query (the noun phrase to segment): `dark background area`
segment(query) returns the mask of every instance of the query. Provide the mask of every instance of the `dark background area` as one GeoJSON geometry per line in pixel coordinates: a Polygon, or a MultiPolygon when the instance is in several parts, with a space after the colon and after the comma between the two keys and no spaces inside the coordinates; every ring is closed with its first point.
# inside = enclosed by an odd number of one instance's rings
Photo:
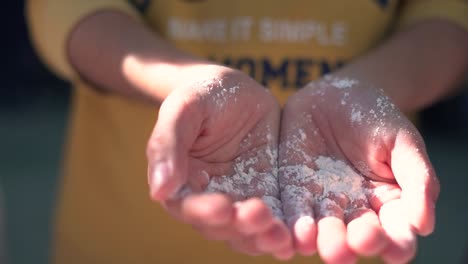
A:
{"type": "Polygon", "coordinates": [[[37,57],[30,44],[24,14],[24,1],[19,1],[5,1],[2,10],[3,27],[6,31],[1,42],[1,50],[5,59],[2,76],[3,83],[0,87],[0,183],[3,217],[0,221],[3,225],[3,235],[0,239],[5,246],[0,251],[4,255],[8,255],[8,259],[0,257],[0,263],[21,264],[48,264],[49,245],[52,222],[52,215],[64,139],[70,92],[70,84],[58,79],[47,70],[37,57]]]}
{"type": "Polygon", "coordinates": [[[24,18],[24,1],[6,1],[5,5],[3,9],[4,29],[6,29],[1,45],[3,55],[6,60],[5,85],[0,87],[0,106],[2,110],[12,108],[24,107],[42,97],[51,96],[55,97],[59,100],[67,99],[70,90],[62,88],[68,86],[66,83],[58,79],[46,69],[37,57],[29,41],[26,22],[24,18]]]}
{"type": "MultiPolygon", "coordinates": [[[[6,61],[3,74],[5,84],[0,86],[0,189],[3,189],[4,223],[6,250],[9,256],[9,263],[18,264],[28,263],[43,264],[47,263],[49,247],[52,215],[64,139],[69,102],[70,90],[69,84],[54,77],[41,63],[31,47],[24,18],[24,1],[6,1],[3,5],[5,34],[1,41],[2,49],[6,61]]],[[[421,240],[419,253],[415,263],[463,263],[462,258],[466,256],[468,229],[467,189],[468,162],[468,92],[465,88],[459,96],[444,101],[424,111],[421,116],[421,129],[428,146],[428,150],[442,184],[442,194],[437,208],[438,222],[435,234],[421,240]]]]}

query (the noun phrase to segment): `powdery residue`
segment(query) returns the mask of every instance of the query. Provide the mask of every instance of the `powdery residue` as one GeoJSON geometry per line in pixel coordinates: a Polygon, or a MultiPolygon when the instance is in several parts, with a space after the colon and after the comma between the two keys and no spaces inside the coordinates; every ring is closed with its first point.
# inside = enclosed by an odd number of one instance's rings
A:
{"type": "Polygon", "coordinates": [[[359,81],[348,77],[335,77],[327,74],[320,82],[312,82],[308,85],[311,89],[313,95],[319,95],[321,101],[325,103],[327,90],[334,89],[339,91],[339,105],[346,108],[345,111],[349,113],[349,118],[352,123],[365,123],[374,126],[380,130],[386,125],[386,121],[389,117],[399,119],[401,118],[400,114],[396,107],[386,95],[382,89],[371,88],[371,86],[363,84],[359,81]],[[372,89],[377,95],[374,102],[369,101],[368,104],[361,104],[355,100],[360,98],[350,98],[356,89],[363,88],[364,85],[372,89]]]}
{"type": "Polygon", "coordinates": [[[328,75],[323,76],[322,81],[319,81],[325,84],[326,86],[331,85],[335,87],[335,88],[342,89],[350,88],[354,86],[359,83],[359,81],[355,79],[353,79],[349,77],[338,77],[330,74],[326,74],[328,75]]]}
{"type": "MultiPolygon", "coordinates": [[[[231,195],[234,200],[241,200],[250,197],[259,197],[265,194],[272,195],[278,195],[277,178],[277,170],[273,169],[268,172],[259,172],[257,169],[258,165],[267,163],[272,168],[277,168],[277,149],[269,146],[273,145],[270,143],[273,138],[268,132],[267,141],[267,145],[265,148],[254,153],[252,157],[247,158],[242,155],[235,159],[233,166],[234,171],[233,175],[226,175],[211,177],[206,190],[208,192],[222,192],[231,195]]],[[[248,151],[254,139],[249,133],[241,143],[240,148],[248,151]]]]}
{"type": "Polygon", "coordinates": [[[274,172],[268,173],[258,172],[252,167],[246,169],[246,163],[251,163],[255,159],[250,159],[246,161],[236,162],[235,169],[235,173],[232,175],[227,175],[211,177],[205,191],[209,193],[212,192],[219,192],[227,194],[236,201],[240,201],[252,197],[262,197],[262,198],[275,216],[282,218],[281,203],[277,197],[279,196],[278,183],[276,175],[274,172]]]}
{"type": "Polygon", "coordinates": [[[382,185],[377,187],[372,190],[372,193],[375,197],[380,198],[384,197],[392,188],[391,186],[387,185],[382,185]]]}
{"type": "Polygon", "coordinates": [[[316,183],[324,188],[321,198],[328,197],[329,194],[344,195],[349,198],[351,203],[357,200],[366,199],[366,197],[363,186],[363,177],[354,171],[352,168],[342,161],[333,159],[329,157],[319,156],[315,162],[318,168],[315,175],[316,183]]]}
{"type": "Polygon", "coordinates": [[[335,209],[335,208],[339,207],[338,203],[334,200],[329,198],[324,198],[319,202],[317,207],[322,217],[332,216],[336,216],[335,209]]]}
{"type": "Polygon", "coordinates": [[[302,217],[309,217],[314,218],[313,206],[314,200],[313,194],[310,190],[305,187],[298,185],[288,184],[282,189],[281,196],[285,218],[286,223],[290,226],[294,224],[296,220],[302,217]]]}
{"type": "Polygon", "coordinates": [[[229,100],[233,97],[234,102],[237,102],[237,98],[236,93],[240,90],[240,86],[239,85],[235,85],[237,86],[234,86],[226,88],[222,88],[218,91],[217,92],[215,96],[215,102],[218,108],[221,109],[224,107],[228,100],[229,100]]]}
{"type": "MultiPolygon", "coordinates": [[[[285,145],[287,150],[286,154],[288,155],[292,155],[291,151],[295,153],[296,154],[300,155],[301,158],[306,162],[307,162],[311,161],[311,157],[303,150],[303,144],[305,144],[301,141],[300,140],[300,136],[302,135],[298,134],[300,135],[292,135],[293,139],[291,140],[286,141],[285,145]]],[[[281,162],[284,163],[288,161],[286,160],[284,161],[281,162]]]]}
{"type": "MultiPolygon", "coordinates": [[[[267,134],[266,138],[267,138],[268,145],[266,148],[266,149],[265,153],[269,160],[269,164],[274,168],[278,167],[277,166],[278,153],[277,149],[273,149],[271,146],[276,144],[272,141],[274,140],[272,135],[271,134],[271,130],[269,126],[267,126],[267,134]]],[[[274,169],[275,173],[277,170],[278,169],[274,169]]],[[[276,177],[276,172],[275,175],[276,177]]]]}
{"type": "Polygon", "coordinates": [[[308,133],[312,132],[315,137],[318,133],[318,130],[309,128],[313,125],[312,116],[311,114],[302,113],[302,115],[298,118],[299,122],[289,124],[290,126],[289,132],[287,136],[288,139],[281,142],[279,147],[286,150],[284,157],[288,157],[288,158],[281,160],[281,165],[288,163],[288,159],[297,159],[301,160],[305,163],[312,162],[312,157],[305,151],[309,137],[308,133]],[[313,131],[305,131],[303,127],[309,127],[308,129],[313,131]]]}
{"type": "MultiPolygon", "coordinates": [[[[236,201],[240,201],[252,197],[261,197],[272,211],[275,216],[282,218],[281,201],[278,199],[279,195],[277,165],[277,156],[278,158],[277,148],[273,148],[276,144],[273,142],[274,138],[269,127],[266,127],[266,135],[263,136],[267,139],[266,146],[249,157],[245,158],[245,154],[235,159],[233,166],[233,174],[210,177],[208,184],[205,191],[208,192],[219,192],[227,194],[236,201]],[[265,165],[271,166],[272,170],[258,170],[265,165]]],[[[248,134],[241,143],[240,148],[248,152],[253,143],[252,141],[261,137],[262,135],[253,135],[248,134]]]]}
{"type": "MultiPolygon", "coordinates": [[[[350,205],[357,204],[365,204],[367,190],[364,186],[364,178],[343,161],[335,160],[329,157],[320,156],[315,160],[316,170],[312,169],[304,165],[286,166],[280,168],[282,191],[281,195],[286,216],[288,223],[293,222],[300,217],[309,215],[313,217],[313,205],[316,204],[320,215],[328,215],[331,206],[336,208],[337,204],[332,197],[347,197],[350,205]]],[[[346,209],[356,209],[354,208],[343,208],[346,209]]]]}
{"type": "Polygon", "coordinates": [[[238,163],[235,173],[236,174],[211,177],[205,192],[218,192],[225,193],[232,197],[234,200],[239,201],[251,197],[260,197],[266,194],[278,194],[277,180],[272,173],[260,173],[251,168],[246,171],[242,171],[237,168],[241,167],[238,163]]]}
{"type": "Polygon", "coordinates": [[[377,99],[376,101],[377,107],[382,115],[385,116],[388,111],[396,109],[394,104],[390,102],[389,98],[385,96],[382,96],[378,98],[377,99]]]}
{"type": "Polygon", "coordinates": [[[241,87],[241,83],[229,87],[225,87],[222,79],[218,78],[212,78],[214,79],[204,81],[198,84],[201,92],[206,92],[211,98],[215,104],[218,109],[222,109],[226,104],[231,99],[237,102],[237,95],[241,87]]]}
{"type": "Polygon", "coordinates": [[[351,111],[351,120],[353,123],[356,122],[361,122],[363,118],[363,115],[360,110],[359,110],[354,106],[351,111]]]}
{"type": "Polygon", "coordinates": [[[344,89],[351,88],[355,85],[359,83],[357,80],[350,79],[346,78],[340,79],[336,78],[331,80],[331,85],[339,89],[344,89]]]}
{"type": "Polygon", "coordinates": [[[262,197],[262,199],[267,206],[271,209],[273,215],[278,218],[280,219],[284,219],[284,217],[282,209],[282,204],[280,200],[277,197],[266,195],[262,197]]]}
{"type": "Polygon", "coordinates": [[[301,141],[305,141],[307,138],[307,136],[303,129],[299,129],[299,133],[301,141]]]}

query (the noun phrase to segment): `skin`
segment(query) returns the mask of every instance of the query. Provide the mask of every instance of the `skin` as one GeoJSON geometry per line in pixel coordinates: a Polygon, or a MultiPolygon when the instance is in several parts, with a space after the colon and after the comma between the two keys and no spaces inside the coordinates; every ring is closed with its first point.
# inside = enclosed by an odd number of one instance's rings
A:
{"type": "MultiPolygon", "coordinates": [[[[212,63],[177,50],[144,25],[120,13],[105,10],[84,18],[70,34],[67,51],[70,61],[81,76],[104,92],[111,92],[160,107],[160,114],[152,134],[148,141],[148,180],[151,198],[160,202],[178,220],[191,225],[209,239],[226,241],[234,249],[251,255],[272,254],[279,259],[289,259],[294,253],[311,254],[317,251],[327,263],[350,263],[355,261],[357,255],[380,255],[389,263],[406,263],[414,254],[416,245],[415,234],[428,235],[434,228],[434,206],[439,188],[420,136],[398,108],[404,111],[416,110],[433,102],[450,93],[468,65],[468,34],[461,29],[446,22],[434,20],[417,24],[406,30],[395,34],[381,45],[334,74],[332,78],[350,78],[360,83],[349,90],[349,100],[365,112],[375,109],[378,99],[385,94],[397,105],[384,116],[379,116],[383,123],[375,121],[364,125],[349,122],[351,108],[339,107],[344,93],[323,79],[309,85],[290,98],[281,115],[278,104],[265,89],[240,72],[212,63]],[[280,198],[278,191],[293,183],[281,171],[281,167],[302,163],[314,169],[314,163],[303,159],[285,144],[295,132],[294,127],[301,127],[309,140],[298,148],[313,157],[323,155],[344,161],[362,175],[370,194],[359,210],[346,203],[346,199],[329,197],[337,203],[324,214],[312,209],[308,218],[295,219],[284,210],[284,216],[289,226],[274,216],[262,199],[265,195],[280,198]],[[234,176],[234,164],[279,145],[280,173],[279,186],[251,191],[241,195],[237,193],[206,193],[205,188],[211,179],[234,176]],[[235,85],[240,85],[234,96],[227,97],[220,106],[215,99],[235,85]],[[377,198],[375,189],[381,185],[389,186],[377,198]],[[370,170],[362,170],[361,162],[365,162],[370,170]],[[305,114],[311,114],[311,119],[299,119],[305,114]],[[319,89],[323,89],[323,96],[317,96],[319,89]],[[249,137],[249,144],[240,144],[249,137]],[[313,111],[312,104],[321,112],[313,111]],[[406,213],[406,218],[396,217],[406,213]]],[[[265,161],[253,168],[259,172],[274,174],[277,164],[265,161]]],[[[312,204],[320,206],[317,196],[318,190],[313,185],[307,186],[313,195],[312,204]]],[[[283,205],[303,207],[298,201],[282,200],[283,205]]]]}
{"type": "Polygon", "coordinates": [[[416,234],[426,235],[434,230],[434,206],[439,190],[438,182],[425,149],[423,141],[416,129],[381,91],[363,87],[360,81],[347,88],[337,88],[333,84],[337,79],[330,79],[310,84],[290,99],[283,112],[279,155],[280,165],[280,187],[282,191],[293,186],[304,186],[312,195],[310,199],[290,202],[282,196],[285,208],[304,208],[297,219],[298,210],[284,211],[294,235],[296,248],[305,256],[317,251],[327,263],[354,263],[358,255],[369,256],[380,256],[385,260],[392,263],[405,263],[414,256],[416,248],[416,234]],[[318,170],[313,158],[321,156],[330,157],[344,162],[362,176],[363,183],[359,191],[366,194],[364,199],[354,201],[345,194],[338,196],[332,193],[323,193],[323,189],[331,186],[314,186],[314,173],[307,182],[294,181],[294,176],[282,169],[288,166],[303,165],[318,170]],[[361,112],[361,120],[351,119],[356,110],[361,112]],[[301,130],[307,141],[297,141],[301,136],[297,133],[301,130]],[[304,217],[314,219],[307,224],[301,223],[304,217]]]}
{"type": "MultiPolygon", "coordinates": [[[[285,224],[274,216],[261,198],[266,195],[279,198],[278,185],[272,186],[275,191],[256,190],[241,197],[230,193],[218,194],[203,193],[208,180],[202,176],[207,174],[209,178],[224,175],[233,175],[235,162],[248,158],[258,151],[277,148],[278,142],[280,110],[278,103],[266,89],[239,71],[220,66],[177,50],[143,25],[122,14],[114,12],[99,12],[84,19],[74,30],[69,39],[68,54],[71,62],[82,77],[105,92],[111,92],[160,107],[158,121],[148,142],[147,152],[148,162],[148,180],[151,198],[159,202],[178,220],[191,225],[208,239],[222,240],[241,252],[252,255],[270,253],[281,259],[293,256],[292,237],[285,224]],[[190,197],[177,196],[177,191],[185,185],[191,192],[190,197]],[[240,86],[232,96],[225,97],[233,86],[240,86]],[[241,147],[241,141],[250,136],[250,143],[241,147]],[[270,135],[271,139],[266,143],[265,135],[270,135]],[[221,106],[217,101],[223,97],[221,106]],[[202,206],[209,203],[210,207],[202,206]]],[[[253,170],[266,173],[277,168],[276,164],[266,163],[253,170]]]]}
{"type": "MultiPolygon", "coordinates": [[[[394,35],[378,47],[326,78],[311,83],[291,97],[283,110],[279,152],[280,168],[280,189],[284,190],[289,185],[294,184],[289,176],[282,173],[281,167],[303,164],[315,169],[314,157],[326,156],[343,161],[361,175],[364,182],[362,191],[367,192],[367,199],[360,202],[359,208],[346,202],[350,197],[329,197],[336,204],[327,210],[318,210],[328,201],[319,199],[322,190],[312,185],[306,186],[312,194],[308,211],[303,213],[310,218],[297,219],[285,211],[299,254],[310,255],[317,251],[326,263],[354,263],[358,255],[369,256],[379,256],[388,263],[405,263],[411,260],[416,252],[416,236],[432,234],[435,223],[435,205],[440,188],[422,139],[417,130],[400,111],[416,111],[451,93],[468,68],[468,32],[443,21],[433,20],[418,24],[394,35]],[[300,128],[304,131],[308,141],[292,148],[285,143],[294,140],[300,128]],[[354,107],[363,113],[363,122],[350,122],[354,107]],[[345,89],[338,89],[332,82],[350,80],[356,83],[345,89]],[[455,67],[448,69],[440,66],[444,61],[455,67]],[[379,104],[388,106],[382,110],[379,104]],[[381,188],[387,189],[384,193],[380,193],[381,188]],[[436,56],[438,63],[432,63],[436,56]],[[310,159],[304,159],[303,152],[310,159]]],[[[283,198],[283,207],[306,207],[295,201],[287,201],[283,198]]]]}
{"type": "Polygon", "coordinates": [[[219,66],[199,66],[193,76],[184,78],[183,84],[172,92],[163,103],[160,109],[158,121],[148,144],[149,180],[152,198],[163,202],[167,209],[177,218],[192,225],[209,239],[228,241],[232,247],[251,255],[270,253],[283,257],[276,251],[283,251],[290,255],[293,251],[291,236],[285,224],[274,216],[271,211],[261,199],[266,196],[274,198],[280,208],[279,191],[275,177],[270,176],[275,184],[262,188],[247,188],[240,192],[233,192],[220,188],[213,188],[214,193],[205,193],[208,181],[223,182],[222,177],[233,177],[240,169],[242,174],[254,169],[257,173],[251,181],[234,181],[235,188],[265,181],[264,175],[272,175],[277,166],[276,158],[272,161],[267,154],[269,150],[277,151],[280,109],[277,102],[269,92],[243,73],[219,66]],[[258,158],[255,163],[246,165],[244,169],[236,167],[252,157],[258,158]],[[182,185],[189,194],[177,192],[182,185]],[[209,77],[218,76],[212,80],[206,79],[209,77]],[[244,248],[246,243],[252,247],[244,248]]]}

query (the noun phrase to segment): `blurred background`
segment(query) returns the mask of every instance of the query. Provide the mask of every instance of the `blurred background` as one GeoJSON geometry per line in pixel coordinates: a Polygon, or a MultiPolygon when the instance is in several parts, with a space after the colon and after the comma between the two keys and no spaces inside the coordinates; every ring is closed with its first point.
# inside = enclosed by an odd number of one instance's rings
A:
{"type": "MultiPolygon", "coordinates": [[[[0,263],[21,264],[47,264],[57,183],[59,175],[69,105],[70,85],[56,78],[47,71],[36,56],[30,45],[24,17],[24,1],[6,1],[3,5],[6,32],[1,43],[1,50],[6,61],[3,76],[4,85],[0,87],[0,263]]],[[[442,190],[437,208],[438,220],[435,233],[431,236],[420,240],[420,246],[415,263],[468,263],[468,180],[468,90],[465,86],[460,95],[442,102],[421,113],[421,130],[427,144],[428,150],[441,182],[442,190]]]]}

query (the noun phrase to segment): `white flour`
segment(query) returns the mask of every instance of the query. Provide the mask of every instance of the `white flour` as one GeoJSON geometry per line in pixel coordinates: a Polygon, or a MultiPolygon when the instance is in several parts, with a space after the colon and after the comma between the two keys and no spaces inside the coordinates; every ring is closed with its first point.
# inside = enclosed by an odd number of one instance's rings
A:
{"type": "MultiPolygon", "coordinates": [[[[366,124],[375,126],[378,131],[385,126],[388,115],[392,115],[393,118],[402,118],[397,110],[396,112],[396,107],[386,95],[382,89],[378,89],[372,88],[378,96],[374,102],[369,101],[369,105],[362,105],[358,102],[353,103],[349,106],[348,102],[354,88],[360,88],[369,87],[369,85],[363,84],[357,80],[345,77],[339,78],[330,75],[326,75],[320,82],[311,82],[310,85],[312,93],[313,94],[325,97],[327,89],[333,88],[339,90],[342,97],[338,99],[341,106],[346,107],[344,111],[348,112],[351,123],[361,123],[365,122],[366,124]]],[[[323,98],[320,100],[324,102],[327,101],[323,98]]]]}
{"type": "MultiPolygon", "coordinates": [[[[314,218],[314,210],[313,206],[314,200],[314,196],[310,190],[305,187],[298,185],[291,184],[287,184],[282,188],[281,197],[286,223],[291,226],[296,220],[302,217],[308,216],[314,218]]],[[[284,169],[295,169],[290,167],[280,168],[280,171],[284,169]]]]}
{"type": "MultiPolygon", "coordinates": [[[[287,166],[279,168],[283,179],[283,186],[281,194],[281,201],[274,195],[278,193],[276,176],[271,173],[259,173],[251,168],[245,170],[246,164],[255,164],[255,159],[237,163],[234,175],[229,176],[211,177],[206,192],[219,192],[226,193],[238,201],[251,197],[261,197],[276,217],[283,218],[283,210],[287,217],[286,221],[290,224],[301,217],[314,217],[314,203],[320,215],[329,215],[331,208],[338,206],[335,197],[346,197],[349,201],[347,210],[357,209],[356,204],[362,205],[367,204],[366,194],[369,190],[363,186],[364,178],[342,161],[336,160],[329,157],[320,156],[315,160],[316,170],[310,168],[304,165],[287,166]]],[[[380,191],[385,191],[386,187],[382,187],[380,191]]],[[[379,189],[376,194],[379,195],[379,189]]]]}
{"type": "Polygon", "coordinates": [[[205,192],[219,192],[227,194],[236,201],[240,201],[252,197],[261,197],[266,204],[272,211],[275,216],[282,218],[281,201],[277,198],[279,191],[276,173],[261,173],[252,168],[246,169],[246,164],[251,162],[256,159],[249,159],[251,160],[237,162],[235,166],[235,173],[232,175],[227,175],[211,177],[205,192]]]}
{"type": "Polygon", "coordinates": [[[228,101],[232,99],[237,103],[237,95],[241,88],[242,83],[238,83],[235,85],[230,87],[226,87],[222,79],[218,78],[214,78],[210,80],[206,80],[202,82],[198,83],[200,91],[202,93],[206,91],[209,96],[211,97],[218,109],[222,109],[228,101]]]}
{"type": "Polygon", "coordinates": [[[352,201],[366,199],[365,193],[363,191],[363,177],[354,171],[352,168],[342,161],[331,159],[333,158],[320,156],[315,162],[318,168],[316,172],[316,184],[324,187],[322,198],[327,197],[330,193],[337,194],[342,194],[348,197],[352,201]]]}
{"type": "Polygon", "coordinates": [[[340,79],[336,78],[331,81],[331,85],[332,85],[339,89],[343,89],[350,88],[359,83],[357,80],[350,79],[346,78],[340,79]]]}
{"type": "Polygon", "coordinates": [[[392,129],[396,129],[396,127],[387,126],[389,123],[397,121],[400,122],[402,121],[402,116],[396,107],[386,95],[382,92],[384,91],[376,90],[377,94],[381,94],[368,106],[363,106],[356,103],[351,105],[350,121],[359,125],[363,124],[367,125],[367,130],[372,132],[372,140],[376,140],[387,133],[392,129]]]}
{"type": "Polygon", "coordinates": [[[351,121],[354,122],[361,122],[363,118],[363,115],[359,109],[358,111],[358,107],[354,105],[353,106],[353,107],[351,111],[351,121]]]}
{"type": "Polygon", "coordinates": [[[278,193],[277,180],[272,173],[260,173],[251,168],[247,171],[243,171],[238,168],[243,167],[242,163],[238,163],[235,170],[235,174],[211,177],[208,185],[206,189],[207,192],[220,192],[228,194],[236,201],[242,200],[251,197],[258,196],[262,194],[271,194],[278,193]]]}
{"type": "MultiPolygon", "coordinates": [[[[290,135],[292,139],[283,143],[287,150],[286,155],[297,153],[302,157],[304,164],[289,166],[281,166],[279,169],[281,193],[281,201],[279,200],[278,169],[260,171],[257,165],[266,163],[277,169],[277,149],[269,147],[264,148],[248,158],[237,158],[234,162],[232,174],[210,177],[207,187],[205,192],[219,192],[229,194],[236,202],[252,197],[260,197],[276,216],[282,218],[284,213],[287,217],[286,221],[290,223],[301,217],[309,217],[312,222],[314,217],[314,210],[321,215],[327,215],[340,204],[337,199],[346,199],[345,211],[367,206],[367,196],[370,190],[365,185],[365,178],[344,162],[330,157],[320,156],[315,159],[303,151],[303,145],[307,138],[307,134],[298,126],[296,135],[290,135]]],[[[353,87],[360,84],[357,80],[345,78],[340,79],[327,76],[325,82],[317,84],[319,89],[314,90],[314,94],[323,95],[330,86],[341,91],[340,105],[347,109],[351,123],[360,123],[365,122],[373,127],[375,135],[384,130],[388,115],[396,113],[394,104],[382,92],[374,102],[370,102],[369,108],[358,103],[348,102],[353,91],[353,87]]],[[[231,96],[236,96],[240,89],[239,85],[216,91],[215,102],[217,106],[222,107],[231,96]]],[[[249,134],[241,144],[241,148],[247,149],[254,137],[249,134]]],[[[374,195],[378,197],[388,191],[388,187],[382,186],[374,190],[374,195]]],[[[360,169],[368,169],[367,165],[363,162],[356,165],[360,169]]],[[[271,133],[267,133],[266,137],[268,142],[272,141],[271,133]]],[[[283,160],[281,164],[287,164],[288,160],[283,160]]],[[[222,86],[221,80],[214,80],[218,83],[222,86]]],[[[256,139],[262,135],[256,135],[256,139]]]]}
{"type": "MultiPolygon", "coordinates": [[[[267,133],[265,137],[267,140],[266,147],[254,153],[253,157],[248,158],[240,157],[235,160],[233,165],[234,173],[230,175],[215,176],[210,178],[209,182],[205,191],[208,192],[219,192],[227,194],[236,201],[240,201],[252,197],[261,197],[267,206],[271,209],[273,214],[279,218],[283,218],[282,214],[281,205],[279,198],[279,191],[277,174],[277,158],[278,154],[276,148],[272,148],[274,138],[271,134],[270,127],[266,128],[267,133]],[[267,165],[273,169],[268,170],[258,171],[258,167],[261,164],[267,165]]],[[[248,150],[255,138],[249,133],[241,143],[240,148],[248,150]]],[[[262,135],[257,135],[257,138],[262,135]]]]}
{"type": "Polygon", "coordinates": [[[343,161],[335,160],[329,157],[320,156],[315,160],[316,170],[310,168],[305,165],[286,166],[280,168],[280,175],[284,178],[281,182],[283,186],[281,195],[285,210],[285,213],[288,217],[287,221],[290,222],[302,216],[313,216],[313,210],[312,205],[317,204],[320,215],[327,215],[330,205],[337,205],[332,197],[347,197],[350,205],[359,201],[360,205],[367,200],[366,195],[366,190],[363,185],[363,177],[357,173],[343,161]],[[315,186],[312,192],[310,191],[311,186],[315,186]],[[293,206],[295,208],[287,208],[293,206]]]}
{"type": "Polygon", "coordinates": [[[265,203],[271,210],[274,216],[280,219],[284,219],[283,211],[282,208],[282,204],[280,200],[276,197],[266,195],[262,197],[262,199],[265,203]]]}

